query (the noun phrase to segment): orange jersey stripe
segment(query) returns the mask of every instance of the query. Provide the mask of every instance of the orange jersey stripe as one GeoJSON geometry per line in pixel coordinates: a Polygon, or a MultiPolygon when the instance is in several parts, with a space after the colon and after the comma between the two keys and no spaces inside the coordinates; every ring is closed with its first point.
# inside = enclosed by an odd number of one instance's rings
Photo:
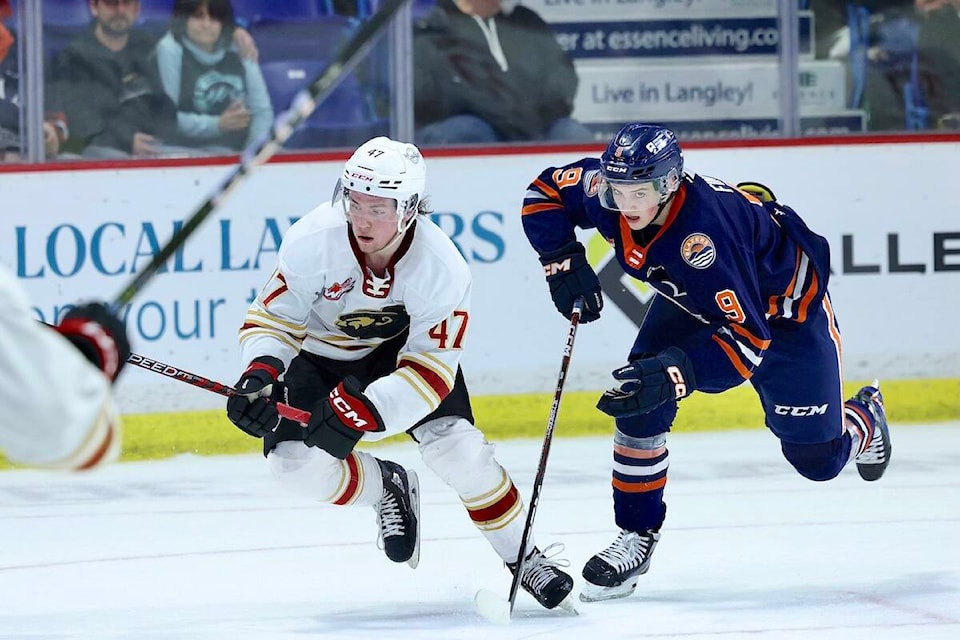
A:
{"type": "Polygon", "coordinates": [[[715,335],[710,337],[721,347],[739,374],[746,379],[750,379],[752,377],[752,373],[744,364],[732,347],[715,335]]]}
{"type": "Polygon", "coordinates": [[[749,332],[746,328],[739,324],[733,324],[729,327],[736,333],[747,339],[752,345],[759,349],[764,350],[768,348],[771,341],[762,339],[749,332]]]}
{"type": "Polygon", "coordinates": [[[666,450],[665,446],[650,450],[644,450],[634,449],[621,445],[614,445],[614,452],[623,456],[638,459],[650,459],[655,458],[663,454],[666,450]]]}
{"type": "Polygon", "coordinates": [[[553,200],[558,201],[562,200],[558,191],[546,183],[538,177],[538,178],[534,180],[533,185],[540,189],[543,193],[553,200]]]}
{"type": "Polygon", "coordinates": [[[551,202],[531,204],[523,206],[521,213],[522,216],[538,213],[543,211],[552,210],[562,211],[563,207],[556,203],[551,202]]]}
{"type": "Polygon", "coordinates": [[[667,477],[665,477],[649,482],[637,483],[635,482],[627,483],[614,478],[612,482],[613,487],[627,493],[642,493],[656,490],[664,487],[667,481],[667,477]]]}

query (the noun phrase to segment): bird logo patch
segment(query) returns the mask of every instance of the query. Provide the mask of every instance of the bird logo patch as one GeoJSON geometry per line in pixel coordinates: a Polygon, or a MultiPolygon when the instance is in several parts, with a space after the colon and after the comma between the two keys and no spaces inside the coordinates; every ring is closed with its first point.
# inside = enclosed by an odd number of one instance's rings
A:
{"type": "Polygon", "coordinates": [[[333,301],[337,301],[346,293],[353,289],[355,282],[353,278],[349,278],[343,282],[334,284],[324,289],[322,294],[325,299],[333,301]]]}
{"type": "Polygon", "coordinates": [[[705,269],[712,265],[716,257],[716,251],[713,242],[706,234],[700,233],[695,233],[688,236],[684,240],[681,247],[681,255],[684,261],[691,266],[697,269],[705,269]]]}

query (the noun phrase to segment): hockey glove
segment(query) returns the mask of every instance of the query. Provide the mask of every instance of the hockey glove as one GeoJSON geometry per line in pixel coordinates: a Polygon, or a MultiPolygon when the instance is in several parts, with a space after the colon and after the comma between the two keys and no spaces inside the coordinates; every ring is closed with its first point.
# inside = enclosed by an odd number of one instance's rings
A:
{"type": "Polygon", "coordinates": [[[259,438],[275,430],[281,420],[274,400],[283,400],[285,391],[282,383],[278,381],[284,370],[284,365],[279,359],[271,356],[261,356],[252,361],[235,386],[237,394],[227,399],[227,415],[230,421],[247,434],[259,438]]]}
{"type": "Polygon", "coordinates": [[[638,360],[613,372],[614,379],[624,381],[621,385],[604,393],[596,405],[599,410],[615,418],[625,418],[645,414],[670,401],[680,399],[689,395],[695,390],[696,386],[691,363],[683,351],[674,347],[670,347],[658,355],[638,360]]]}
{"type": "Polygon", "coordinates": [[[553,301],[558,311],[567,318],[571,316],[575,300],[582,295],[584,303],[580,323],[588,323],[598,319],[603,306],[603,299],[599,279],[586,259],[584,246],[576,240],[557,250],[541,254],[540,258],[553,301]]]}
{"type": "Polygon", "coordinates": [[[130,356],[131,350],[124,323],[103,304],[96,301],[75,307],[68,312],[56,328],[58,332],[74,345],[88,360],[104,372],[109,379],[115,380],[130,356]]]}
{"type": "Polygon", "coordinates": [[[306,428],[305,444],[323,449],[338,459],[345,459],[354,448],[365,432],[381,432],[385,430],[383,421],[373,403],[364,395],[357,379],[349,375],[329,393],[328,397],[319,401],[312,411],[311,418],[306,428]]]}

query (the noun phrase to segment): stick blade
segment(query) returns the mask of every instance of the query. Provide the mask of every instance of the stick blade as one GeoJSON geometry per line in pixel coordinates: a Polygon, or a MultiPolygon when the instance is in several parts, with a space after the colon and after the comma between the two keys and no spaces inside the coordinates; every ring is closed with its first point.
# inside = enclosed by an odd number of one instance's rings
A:
{"type": "Polygon", "coordinates": [[[492,591],[487,589],[480,589],[476,594],[474,600],[475,606],[477,611],[481,617],[494,624],[503,625],[509,624],[511,620],[511,613],[509,601],[501,597],[492,591]]]}

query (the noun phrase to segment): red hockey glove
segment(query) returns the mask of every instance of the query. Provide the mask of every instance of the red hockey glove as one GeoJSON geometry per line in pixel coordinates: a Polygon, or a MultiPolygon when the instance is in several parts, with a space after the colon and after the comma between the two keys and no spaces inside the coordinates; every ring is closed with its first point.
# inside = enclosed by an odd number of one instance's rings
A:
{"type": "Polygon", "coordinates": [[[312,411],[311,419],[306,428],[305,444],[323,449],[338,459],[345,459],[354,448],[365,432],[380,432],[386,430],[383,421],[374,405],[363,393],[358,380],[352,376],[348,376],[330,392],[329,396],[319,401],[312,411]]]}
{"type": "Polygon", "coordinates": [[[64,317],[56,330],[75,346],[89,361],[102,370],[108,378],[115,381],[130,356],[131,349],[124,325],[105,305],[99,302],[91,302],[74,307],[64,317]]]}

